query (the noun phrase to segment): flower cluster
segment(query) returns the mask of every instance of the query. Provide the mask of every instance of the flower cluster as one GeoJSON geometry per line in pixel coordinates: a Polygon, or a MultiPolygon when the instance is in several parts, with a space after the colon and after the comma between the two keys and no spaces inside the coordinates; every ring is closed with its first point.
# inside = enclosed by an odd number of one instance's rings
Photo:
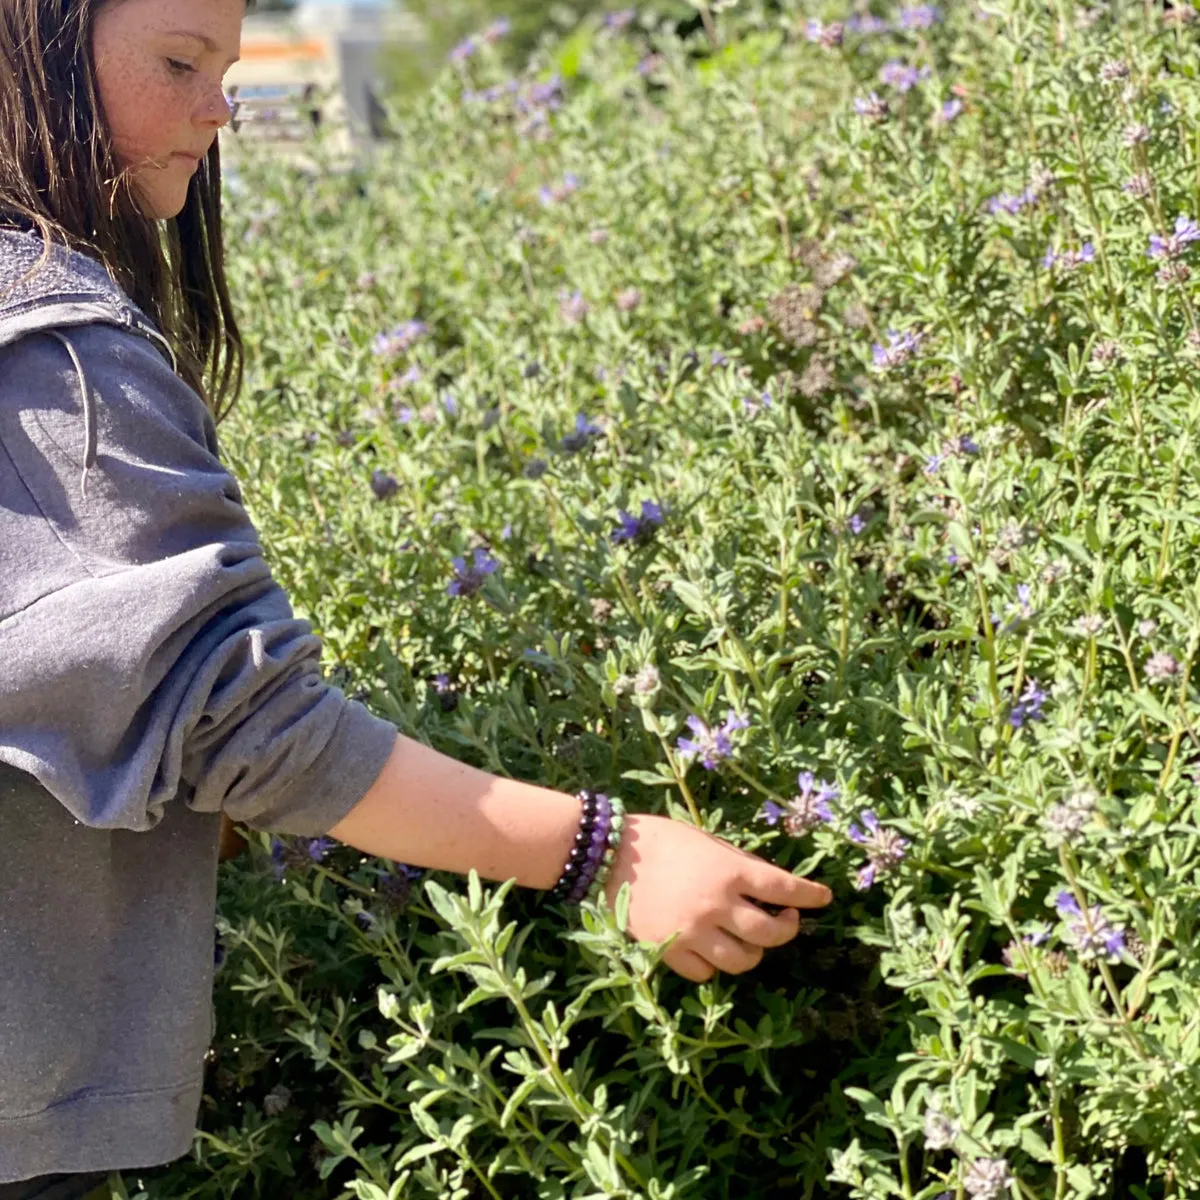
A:
{"type": "Polygon", "coordinates": [[[644,544],[663,523],[663,513],[661,508],[656,502],[643,501],[639,518],[635,517],[625,510],[618,510],[620,524],[611,536],[614,544],[630,543],[644,544]]]}
{"type": "Polygon", "coordinates": [[[991,199],[986,206],[988,212],[994,215],[1016,215],[1026,208],[1037,205],[1043,198],[1045,193],[1054,181],[1054,175],[1038,164],[1034,165],[1030,185],[1018,194],[1001,193],[991,199]]]}
{"type": "Polygon", "coordinates": [[[563,436],[560,441],[560,448],[567,453],[577,453],[587,448],[596,437],[603,436],[603,432],[600,426],[590,422],[584,414],[578,414],[573,432],[563,436]]]}
{"type": "Polygon", "coordinates": [[[791,837],[801,837],[822,823],[832,822],[835,818],[830,805],[841,795],[837,786],[823,780],[817,780],[811,772],[801,772],[798,776],[798,793],[784,807],[772,800],[765,801],[762,817],[768,825],[774,826],[782,819],[784,828],[791,837]]]}
{"type": "Polygon", "coordinates": [[[854,109],[857,114],[877,123],[885,121],[890,114],[890,108],[888,102],[873,91],[866,97],[856,97],[853,103],[854,109]]]}
{"type": "Polygon", "coordinates": [[[905,859],[909,842],[895,831],[882,825],[873,811],[867,810],[860,815],[861,826],[851,825],[847,836],[866,850],[868,858],[866,864],[859,870],[855,885],[858,890],[867,890],[874,884],[878,876],[889,873],[897,868],[905,859]]]}
{"type": "Polygon", "coordinates": [[[902,333],[892,330],[887,330],[888,343],[886,347],[879,343],[873,344],[872,350],[875,367],[882,372],[904,365],[916,352],[925,335],[908,331],[902,333]]]}
{"type": "Polygon", "coordinates": [[[1094,816],[1097,798],[1094,792],[1086,788],[1077,788],[1062,801],[1052,806],[1044,816],[1043,823],[1047,833],[1047,843],[1052,846],[1073,842],[1083,831],[1094,816]]]}
{"type": "Polygon", "coordinates": [[[930,68],[924,67],[919,69],[905,63],[901,60],[891,60],[881,68],[879,75],[880,81],[902,94],[906,93],[919,83],[930,76],[930,68]]]}
{"type": "Polygon", "coordinates": [[[827,25],[816,19],[809,19],[806,28],[806,36],[808,41],[822,46],[828,50],[842,45],[846,30],[845,24],[840,22],[834,22],[827,25]]]}
{"type": "Polygon", "coordinates": [[[1067,923],[1067,935],[1077,952],[1080,961],[1086,962],[1102,958],[1118,962],[1125,945],[1124,930],[1113,927],[1104,915],[1100,906],[1091,906],[1085,913],[1072,893],[1064,889],[1055,895],[1055,907],[1059,914],[1067,923]]]}
{"type": "Polygon", "coordinates": [[[1154,234],[1149,237],[1150,245],[1147,253],[1147,257],[1169,260],[1174,260],[1180,258],[1191,243],[1200,239],[1200,228],[1194,220],[1181,214],[1176,220],[1173,233],[1166,235],[1154,234]]]}
{"type": "Polygon", "coordinates": [[[1035,680],[1029,679],[1020,697],[1013,706],[1009,716],[1009,722],[1014,729],[1021,729],[1027,721],[1043,719],[1042,705],[1048,697],[1047,693],[1038,686],[1035,680]]]}
{"type": "Polygon", "coordinates": [[[729,710],[725,722],[719,727],[711,728],[700,718],[693,715],[688,717],[686,723],[693,734],[692,738],[680,737],[677,744],[678,751],[685,759],[698,758],[706,770],[714,770],[721,760],[730,757],[733,753],[732,735],[735,731],[749,728],[749,719],[729,710]]]}
{"type": "Polygon", "coordinates": [[[1066,271],[1071,271],[1086,263],[1092,263],[1095,258],[1095,250],[1093,244],[1089,241],[1084,243],[1079,250],[1073,250],[1058,252],[1051,245],[1047,250],[1041,265],[1046,269],[1052,269],[1057,266],[1066,271]]]}
{"type": "Polygon", "coordinates": [[[448,586],[447,591],[451,596],[468,597],[479,591],[483,586],[488,576],[493,574],[499,569],[499,563],[484,548],[478,548],[474,551],[472,564],[468,566],[463,557],[453,557],[452,562],[456,576],[448,586]]]}
{"type": "Polygon", "coordinates": [[[405,322],[388,331],[379,333],[374,339],[373,348],[375,355],[386,358],[392,358],[409,350],[415,344],[429,333],[429,327],[422,321],[413,319],[405,322]]]}

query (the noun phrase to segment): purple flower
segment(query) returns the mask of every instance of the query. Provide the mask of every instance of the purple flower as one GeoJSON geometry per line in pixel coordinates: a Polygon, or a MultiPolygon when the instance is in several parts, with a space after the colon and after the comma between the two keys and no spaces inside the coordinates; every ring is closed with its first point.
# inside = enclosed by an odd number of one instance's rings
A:
{"type": "Polygon", "coordinates": [[[449,675],[446,673],[438,673],[434,678],[434,683],[435,689],[438,694],[444,694],[453,690],[449,675]]]}
{"type": "Polygon", "coordinates": [[[656,502],[644,501],[641,507],[641,516],[636,518],[625,510],[619,510],[620,525],[612,535],[613,544],[630,543],[645,543],[663,523],[663,515],[661,507],[656,502]]]}
{"type": "Polygon", "coordinates": [[[382,357],[393,357],[410,349],[413,344],[428,333],[428,326],[420,320],[409,320],[389,331],[378,334],[374,340],[373,350],[376,355],[382,357]]]}
{"type": "Polygon", "coordinates": [[[323,861],[326,856],[338,843],[334,840],[327,837],[322,837],[308,841],[307,852],[312,861],[319,863],[323,861]]]}
{"type": "Polygon", "coordinates": [[[871,92],[869,96],[865,98],[857,97],[854,101],[854,109],[857,114],[877,122],[881,122],[887,118],[890,112],[888,102],[880,97],[875,92],[871,92]]]}
{"type": "Polygon", "coordinates": [[[543,205],[561,202],[578,190],[580,186],[580,181],[577,175],[568,171],[564,176],[562,181],[552,186],[543,186],[539,191],[539,197],[543,205]]]}
{"type": "Polygon", "coordinates": [[[867,863],[858,871],[855,887],[860,891],[869,889],[880,875],[889,873],[897,868],[905,857],[909,843],[895,831],[880,824],[876,814],[869,809],[860,814],[862,828],[852,823],[846,836],[866,849],[868,857],[867,863]]]}
{"type": "Polygon", "coordinates": [[[867,522],[861,512],[856,512],[849,520],[848,525],[850,532],[855,535],[861,534],[866,526],[867,522]]]}
{"type": "Polygon", "coordinates": [[[388,499],[398,491],[400,486],[398,481],[394,475],[377,468],[372,473],[370,484],[373,492],[377,499],[381,501],[388,499]]]}
{"type": "Polygon", "coordinates": [[[505,18],[500,18],[490,24],[483,34],[484,40],[490,44],[493,44],[511,32],[511,23],[509,19],[505,18]]]}
{"type": "Polygon", "coordinates": [[[888,329],[887,334],[890,343],[886,348],[878,342],[872,347],[875,366],[882,372],[904,364],[915,353],[923,336],[909,331],[902,333],[888,329]]]}
{"type": "Polygon", "coordinates": [[[928,29],[941,20],[940,10],[937,6],[929,5],[918,5],[902,9],[898,21],[899,27],[910,30],[917,29],[928,29]]]}
{"type": "Polygon", "coordinates": [[[564,291],[560,293],[560,315],[570,324],[576,324],[582,321],[590,310],[590,306],[580,292],[577,290],[569,294],[564,291]]]}
{"type": "Polygon", "coordinates": [[[443,395],[442,400],[444,408],[448,415],[453,416],[457,415],[458,411],[458,404],[456,399],[452,392],[447,391],[443,395]]]}
{"type": "Polygon", "coordinates": [[[561,448],[568,453],[576,453],[586,448],[594,437],[601,436],[603,431],[599,426],[589,422],[583,414],[578,414],[574,432],[564,436],[560,442],[561,448]]]}
{"type": "Polygon", "coordinates": [[[485,549],[477,548],[474,552],[474,562],[469,568],[462,557],[453,557],[452,562],[456,572],[456,577],[448,586],[448,593],[453,596],[471,596],[483,587],[487,576],[496,572],[500,564],[485,549]]]}
{"type": "Polygon", "coordinates": [[[1027,683],[1024,691],[1010,713],[1009,721],[1013,728],[1021,729],[1027,720],[1039,720],[1044,718],[1041,706],[1048,697],[1047,693],[1039,688],[1035,680],[1030,679],[1027,683]]]}
{"type": "Polygon", "coordinates": [[[1153,258],[1176,259],[1182,255],[1187,245],[1200,238],[1200,228],[1194,220],[1181,214],[1176,220],[1174,232],[1168,235],[1151,235],[1148,256],[1153,258]]]}
{"type": "Polygon", "coordinates": [[[652,74],[658,69],[665,64],[665,57],[660,53],[655,52],[646,56],[638,63],[637,70],[640,75],[647,77],[652,74]]]}
{"type": "Polygon", "coordinates": [[[891,60],[881,68],[879,75],[880,81],[892,87],[901,93],[906,93],[919,82],[929,76],[929,68],[919,70],[905,63],[901,60],[891,60]]]}
{"type": "Polygon", "coordinates": [[[742,401],[744,413],[752,419],[762,410],[770,410],[773,406],[772,394],[769,389],[762,392],[760,397],[746,396],[742,401]]]}
{"type": "Polygon", "coordinates": [[[807,40],[812,43],[817,44],[829,49],[841,46],[843,42],[846,26],[840,22],[836,22],[826,25],[815,19],[811,19],[807,22],[806,33],[807,40]]]}
{"type": "Polygon", "coordinates": [[[1094,262],[1095,254],[1094,245],[1090,241],[1084,243],[1079,251],[1065,251],[1060,254],[1055,251],[1052,246],[1048,248],[1042,262],[1044,269],[1051,269],[1057,264],[1062,266],[1064,270],[1073,270],[1085,263],[1094,262]]]}
{"type": "Polygon", "coordinates": [[[633,23],[636,18],[636,10],[630,8],[606,14],[604,21],[604,28],[616,31],[623,30],[633,23]]]}
{"type": "Polygon", "coordinates": [[[762,818],[772,827],[782,818],[787,833],[793,837],[803,836],[822,822],[832,822],[835,818],[829,803],[838,799],[840,793],[837,786],[823,780],[818,781],[811,772],[801,772],[798,776],[799,794],[792,798],[785,807],[769,800],[765,802],[762,818]]]}
{"type": "Polygon", "coordinates": [[[449,57],[451,62],[458,63],[464,62],[474,55],[479,47],[474,37],[468,37],[456,45],[451,51],[449,57]]]}
{"type": "Polygon", "coordinates": [[[729,360],[727,356],[721,351],[713,351],[711,358],[710,366],[714,368],[727,365],[729,360]]]}
{"type": "Polygon", "coordinates": [[[1125,944],[1125,930],[1114,928],[1104,915],[1100,906],[1091,906],[1085,913],[1072,893],[1064,889],[1058,892],[1055,898],[1055,906],[1061,918],[1066,921],[1068,938],[1076,948],[1081,961],[1088,961],[1101,957],[1118,958],[1125,944]]]}
{"type": "Polygon", "coordinates": [[[847,28],[852,32],[862,35],[876,35],[888,32],[891,26],[882,19],[871,14],[852,15],[847,22],[847,28]]]}
{"type": "Polygon", "coordinates": [[[1004,213],[1008,215],[1015,215],[1028,206],[1035,204],[1039,198],[1039,193],[1033,188],[1027,188],[1024,192],[1015,196],[1008,193],[1001,193],[991,199],[987,205],[988,211],[993,215],[1004,213]]]}
{"type": "Polygon", "coordinates": [[[937,119],[939,123],[946,124],[953,122],[964,110],[964,105],[962,100],[955,98],[943,103],[937,115],[937,119]]]}
{"type": "Polygon", "coordinates": [[[749,727],[748,718],[736,715],[730,708],[723,726],[712,729],[697,716],[688,716],[687,723],[693,734],[693,738],[679,738],[677,748],[684,757],[698,757],[706,770],[714,770],[722,759],[733,756],[732,733],[749,727]]]}

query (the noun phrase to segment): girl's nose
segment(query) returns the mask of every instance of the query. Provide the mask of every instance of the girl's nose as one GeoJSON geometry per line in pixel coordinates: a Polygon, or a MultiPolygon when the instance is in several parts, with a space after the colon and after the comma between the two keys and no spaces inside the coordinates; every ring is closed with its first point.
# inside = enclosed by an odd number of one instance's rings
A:
{"type": "Polygon", "coordinates": [[[199,122],[217,129],[222,128],[228,124],[232,118],[232,107],[222,88],[219,86],[206,92],[198,117],[199,122]]]}

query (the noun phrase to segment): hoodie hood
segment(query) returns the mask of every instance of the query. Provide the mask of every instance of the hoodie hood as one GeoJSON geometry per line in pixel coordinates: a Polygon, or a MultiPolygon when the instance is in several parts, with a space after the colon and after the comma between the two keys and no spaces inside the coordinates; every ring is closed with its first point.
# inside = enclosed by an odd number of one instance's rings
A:
{"type": "Polygon", "coordinates": [[[72,328],[97,323],[110,324],[150,339],[178,371],[174,352],[152,321],[134,304],[98,261],[61,245],[53,244],[48,258],[40,266],[45,244],[38,234],[0,228],[0,350],[31,334],[46,333],[62,343],[76,370],[83,399],[86,450],[81,489],[86,498],[87,477],[97,458],[95,399],[82,364],[68,333],[72,328]]]}

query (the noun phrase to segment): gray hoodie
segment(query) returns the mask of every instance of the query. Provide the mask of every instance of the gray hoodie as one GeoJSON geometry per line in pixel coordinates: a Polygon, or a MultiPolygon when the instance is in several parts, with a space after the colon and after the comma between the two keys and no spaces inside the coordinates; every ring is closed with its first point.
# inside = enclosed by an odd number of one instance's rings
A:
{"type": "Polygon", "coordinates": [[[94,260],[56,248],[52,262],[26,281],[43,248],[35,235],[0,230],[0,1184],[56,1172],[90,1172],[160,1165],[189,1152],[199,1109],[205,1055],[211,1041],[217,846],[221,810],[254,828],[315,837],[327,833],[366,795],[393,747],[397,729],[322,680],[319,641],[273,580],[236,483],[219,461],[216,429],[200,398],[175,374],[167,342],[94,260]]]}

